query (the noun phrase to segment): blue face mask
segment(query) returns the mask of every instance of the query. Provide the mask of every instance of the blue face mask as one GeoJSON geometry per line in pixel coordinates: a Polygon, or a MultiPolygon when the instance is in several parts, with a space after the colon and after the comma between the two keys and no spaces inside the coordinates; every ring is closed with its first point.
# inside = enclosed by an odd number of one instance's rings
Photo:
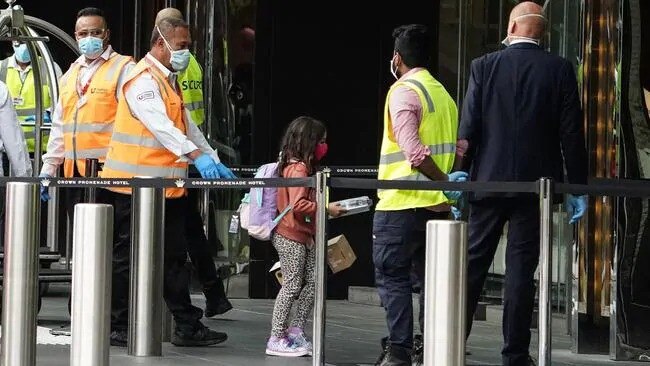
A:
{"type": "Polygon", "coordinates": [[[30,55],[26,44],[20,44],[18,47],[14,46],[14,55],[17,61],[21,63],[29,63],[30,61],[30,55]]]}
{"type": "Polygon", "coordinates": [[[163,35],[158,27],[158,31],[166,46],[170,52],[170,63],[174,71],[178,72],[182,72],[186,70],[189,64],[190,58],[190,53],[189,49],[173,50],[171,46],[163,35]]]}
{"type": "Polygon", "coordinates": [[[98,58],[103,52],[103,39],[95,37],[89,36],[88,37],[82,38],[78,40],[78,44],[80,52],[86,57],[91,60],[98,58]]]}

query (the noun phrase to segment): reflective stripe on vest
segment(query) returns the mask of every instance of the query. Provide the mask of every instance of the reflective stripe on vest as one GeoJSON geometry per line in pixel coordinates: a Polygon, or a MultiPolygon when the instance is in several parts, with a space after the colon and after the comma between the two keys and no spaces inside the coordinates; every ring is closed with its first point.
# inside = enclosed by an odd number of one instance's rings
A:
{"type": "MultiPolygon", "coordinates": [[[[451,171],[455,156],[458,122],[456,105],[442,85],[424,69],[413,74],[405,80],[400,80],[393,85],[388,93],[384,110],[384,130],[379,162],[378,179],[385,180],[416,181],[429,181],[430,179],[413,167],[395,140],[392,131],[392,124],[388,108],[388,102],[393,91],[399,86],[406,86],[417,93],[422,107],[422,114],[418,131],[420,142],[429,148],[431,152],[430,157],[442,172],[447,173],[451,171]]],[[[375,209],[379,211],[390,211],[434,206],[449,202],[441,191],[425,191],[386,189],[378,191],[379,201],[375,209]]]]}
{"type": "Polygon", "coordinates": [[[192,120],[195,124],[200,125],[204,122],[205,118],[203,94],[203,74],[200,66],[194,55],[191,55],[188,67],[184,72],[179,74],[178,79],[178,83],[180,87],[184,105],[188,112],[192,120]]]}
{"type": "Polygon", "coordinates": [[[139,136],[134,136],[130,135],[120,132],[116,132],[112,134],[112,141],[128,144],[140,146],[151,148],[165,148],[157,139],[153,137],[139,136]]]}
{"type": "MultiPolygon", "coordinates": [[[[127,101],[123,93],[120,97],[112,136],[101,176],[107,178],[130,178],[138,176],[173,178],[181,178],[186,177],[188,163],[179,161],[179,157],[164,147],[144,125],[143,123],[132,115],[127,101]]],[[[145,57],[136,66],[129,75],[124,87],[124,91],[128,90],[136,79],[146,72],[152,76],[160,90],[160,94],[165,105],[167,116],[182,133],[186,133],[186,129],[182,99],[162,73],[156,66],[149,64],[149,60],[145,57]]],[[[187,192],[182,188],[165,188],[165,197],[170,198],[183,197],[187,192]]],[[[120,193],[131,194],[131,188],[119,187],[111,187],[110,190],[120,193]]]]}
{"type": "MultiPolygon", "coordinates": [[[[0,62],[0,80],[6,84],[12,98],[22,98],[22,104],[13,106],[19,119],[22,123],[27,117],[36,115],[36,96],[34,84],[33,69],[28,71],[24,81],[20,78],[20,71],[16,68],[9,68],[9,57],[0,62]]],[[[45,63],[41,60],[39,62],[39,72],[43,83],[42,90],[43,111],[52,107],[49,84],[49,76],[47,72],[45,63]]],[[[22,126],[27,146],[28,151],[33,153],[35,149],[35,135],[33,126],[22,126]]],[[[48,135],[44,132],[42,136],[41,146],[43,153],[47,148],[48,135]]]]}
{"type": "MultiPolygon", "coordinates": [[[[439,155],[444,154],[455,153],[456,149],[456,143],[444,143],[443,144],[431,145],[428,146],[431,153],[431,155],[439,155]]],[[[380,164],[390,164],[399,162],[406,161],[406,158],[403,152],[399,151],[400,152],[389,153],[384,155],[380,155],[380,164]]]]}
{"type": "Polygon", "coordinates": [[[127,172],[135,176],[155,177],[178,178],[183,178],[187,176],[187,168],[171,167],[164,167],[139,164],[132,164],[111,159],[106,161],[103,168],[104,170],[109,169],[127,172]]]}
{"type": "Polygon", "coordinates": [[[77,85],[79,77],[80,65],[75,63],[71,67],[60,80],[60,97],[63,109],[62,120],[62,128],[65,152],[64,177],[73,177],[75,164],[80,174],[85,174],[85,159],[92,158],[104,161],[114,124],[117,108],[117,84],[123,68],[132,61],[131,57],[112,53],[110,58],[103,63],[94,73],[84,95],[85,103],[80,105],[80,98],[77,85]]]}

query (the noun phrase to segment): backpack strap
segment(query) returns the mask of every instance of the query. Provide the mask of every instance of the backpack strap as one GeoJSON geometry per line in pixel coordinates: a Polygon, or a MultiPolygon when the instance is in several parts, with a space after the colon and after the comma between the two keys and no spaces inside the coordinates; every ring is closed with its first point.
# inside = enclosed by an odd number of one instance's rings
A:
{"type": "Polygon", "coordinates": [[[282,218],[293,208],[291,207],[293,206],[289,205],[273,220],[274,225],[277,225],[282,218]]]}

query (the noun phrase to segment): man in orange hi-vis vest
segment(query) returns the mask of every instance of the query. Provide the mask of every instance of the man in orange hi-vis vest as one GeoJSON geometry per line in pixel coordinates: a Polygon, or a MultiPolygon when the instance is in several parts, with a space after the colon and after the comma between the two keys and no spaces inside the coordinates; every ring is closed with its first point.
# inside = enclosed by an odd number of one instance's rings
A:
{"type": "MultiPolygon", "coordinates": [[[[105,158],[117,111],[118,95],[129,71],[135,66],[132,57],[122,55],[114,51],[110,44],[110,32],[106,18],[101,9],[89,7],[78,11],[74,34],[81,54],[59,81],[60,94],[52,117],[51,129],[46,152],[42,157],[43,165],[39,175],[44,178],[52,178],[62,165],[62,175],[67,178],[86,176],[86,159],[96,159],[102,164],[105,158]]],[[[73,222],[74,205],[82,201],[84,189],[78,188],[69,188],[60,191],[64,196],[63,200],[67,217],[73,222]]],[[[109,203],[103,189],[98,191],[97,202],[109,203]]],[[[41,200],[46,201],[50,199],[46,187],[41,186],[41,200]]],[[[71,258],[71,253],[65,253],[66,257],[71,258]]]]}
{"type": "MultiPolygon", "coordinates": [[[[219,170],[225,168],[196,125],[187,121],[180,89],[177,82],[177,72],[185,70],[189,62],[190,37],[187,23],[181,19],[165,18],[154,28],[151,40],[151,50],[135,67],[129,75],[120,96],[116,118],[106,160],[101,174],[102,178],[128,178],[143,176],[181,179],[187,176],[188,162],[193,162],[203,178],[216,178],[220,176],[219,170]]],[[[164,252],[164,298],[175,320],[176,326],[171,340],[172,344],[179,346],[205,346],[220,343],[227,339],[226,334],[210,330],[201,323],[202,310],[192,306],[189,293],[189,272],[185,266],[188,248],[185,233],[185,219],[183,215],[188,211],[186,192],[184,188],[166,188],[165,193],[164,252]]],[[[128,251],[124,251],[116,269],[115,249],[130,247],[131,188],[111,187],[115,212],[115,224],[119,233],[114,238],[114,270],[126,275],[113,275],[113,285],[126,290],[119,292],[113,291],[113,296],[119,296],[118,301],[113,301],[113,314],[120,313],[120,317],[112,319],[112,329],[126,326],[128,303],[128,272],[129,260],[128,251]]]]}

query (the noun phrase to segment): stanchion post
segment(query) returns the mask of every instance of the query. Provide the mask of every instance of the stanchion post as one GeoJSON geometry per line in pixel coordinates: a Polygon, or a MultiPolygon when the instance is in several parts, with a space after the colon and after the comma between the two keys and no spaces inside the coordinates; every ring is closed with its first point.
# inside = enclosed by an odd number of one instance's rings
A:
{"type": "Polygon", "coordinates": [[[317,205],[315,245],[315,300],[313,316],[313,344],[312,365],[317,366],[321,366],[325,365],[325,354],[324,350],[325,334],[326,302],[326,297],[327,251],[326,228],[328,216],[327,217],[328,194],[327,179],[330,171],[326,170],[325,171],[316,173],[316,201],[317,205]]]}
{"type": "Polygon", "coordinates": [[[72,341],[70,355],[70,366],[83,366],[88,365],[109,366],[110,332],[110,323],[112,271],[113,223],[113,206],[106,204],[75,204],[74,215],[74,231],[73,238],[74,254],[72,280],[72,310],[71,325],[72,341]]]}
{"type": "Polygon", "coordinates": [[[127,350],[128,355],[135,356],[162,356],[162,313],[161,304],[163,292],[164,234],[164,188],[137,187],[133,189],[132,205],[131,238],[131,268],[128,335],[127,350]]]}
{"type": "Polygon", "coordinates": [[[59,252],[59,211],[58,213],[60,198],[60,192],[58,187],[48,187],[50,198],[47,204],[47,222],[46,241],[48,249],[52,252],[59,252]]]}
{"type": "Polygon", "coordinates": [[[465,320],[466,294],[467,246],[466,223],[462,221],[440,220],[427,221],[426,232],[424,332],[424,365],[443,365],[458,366],[465,365],[465,320]]]}
{"type": "MultiPolygon", "coordinates": [[[[85,159],[85,177],[97,177],[99,169],[99,163],[98,159],[92,159],[88,158],[90,159],[85,159]]],[[[97,188],[91,186],[85,189],[85,199],[87,203],[96,203],[96,192],[97,188]]]]}
{"type": "Polygon", "coordinates": [[[38,281],[38,227],[39,187],[38,183],[14,182],[8,182],[6,188],[5,249],[3,288],[2,327],[2,365],[8,366],[12,365],[29,366],[35,365],[36,357],[36,332],[38,281]]]}
{"type": "Polygon", "coordinates": [[[553,189],[553,183],[551,179],[547,178],[541,178],[539,182],[540,222],[540,262],[539,267],[538,326],[539,330],[538,349],[538,362],[540,366],[551,366],[551,332],[552,328],[551,321],[551,287],[552,265],[552,219],[553,189]]]}

